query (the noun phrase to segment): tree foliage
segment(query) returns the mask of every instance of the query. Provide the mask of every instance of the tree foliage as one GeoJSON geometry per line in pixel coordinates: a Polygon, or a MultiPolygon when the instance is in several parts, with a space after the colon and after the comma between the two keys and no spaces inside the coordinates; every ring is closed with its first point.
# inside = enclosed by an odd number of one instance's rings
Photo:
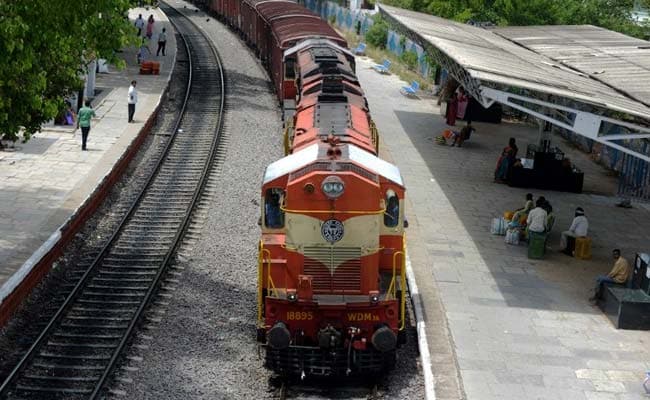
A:
{"type": "Polygon", "coordinates": [[[129,7],[129,0],[78,0],[73,4],[65,0],[49,0],[45,1],[0,1],[0,90],[0,136],[15,141],[23,128],[25,138],[38,131],[43,123],[53,118],[63,107],[63,97],[83,87],[82,77],[88,62],[97,57],[105,58],[111,62],[116,62],[115,49],[119,49],[134,40],[134,29],[126,17],[129,7]]]}
{"type": "MultiPolygon", "coordinates": [[[[481,21],[489,21],[499,25],[523,26],[528,25],[575,24],[591,24],[637,37],[646,38],[650,35],[650,30],[647,24],[643,26],[635,23],[632,13],[636,0],[479,0],[383,0],[388,4],[432,14],[462,22],[466,22],[470,20],[481,21]]],[[[641,6],[650,7],[650,0],[638,0],[641,6]]]]}

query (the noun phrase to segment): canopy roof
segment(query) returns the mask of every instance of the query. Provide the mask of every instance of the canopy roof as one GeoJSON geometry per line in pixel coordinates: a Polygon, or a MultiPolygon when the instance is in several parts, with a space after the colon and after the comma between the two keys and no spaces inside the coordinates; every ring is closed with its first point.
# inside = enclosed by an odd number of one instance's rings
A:
{"type": "Polygon", "coordinates": [[[512,27],[485,29],[444,19],[434,16],[379,4],[380,11],[403,33],[421,46],[480,102],[486,107],[497,101],[649,161],[650,157],[637,152],[630,141],[650,137],[650,43],[601,28],[588,25],[512,27]],[[616,135],[611,135],[611,126],[617,126],[616,135]]]}

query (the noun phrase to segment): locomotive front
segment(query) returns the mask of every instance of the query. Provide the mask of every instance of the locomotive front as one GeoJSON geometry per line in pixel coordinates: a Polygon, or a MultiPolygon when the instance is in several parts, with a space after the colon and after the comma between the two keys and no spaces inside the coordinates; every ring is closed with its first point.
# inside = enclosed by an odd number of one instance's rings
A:
{"type": "Polygon", "coordinates": [[[399,171],[395,166],[356,146],[339,142],[331,135],[327,140],[311,144],[270,165],[265,172],[262,196],[262,236],[259,254],[258,339],[266,344],[266,367],[283,374],[304,376],[309,375],[373,374],[391,369],[404,324],[405,284],[403,222],[404,188],[399,171]]]}

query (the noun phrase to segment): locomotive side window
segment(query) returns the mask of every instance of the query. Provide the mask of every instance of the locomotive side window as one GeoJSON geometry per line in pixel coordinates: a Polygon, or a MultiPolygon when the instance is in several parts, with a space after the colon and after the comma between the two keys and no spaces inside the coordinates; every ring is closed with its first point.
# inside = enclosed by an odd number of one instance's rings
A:
{"type": "Polygon", "coordinates": [[[282,211],[281,207],[284,196],[284,191],[279,188],[274,188],[270,189],[267,189],[265,196],[264,218],[266,228],[278,229],[284,227],[284,211],[282,211]]]}
{"type": "Polygon", "coordinates": [[[286,60],[285,61],[285,80],[290,80],[295,79],[294,60],[292,59],[288,59],[286,60]]]}
{"type": "Polygon", "coordinates": [[[395,227],[398,225],[400,212],[399,207],[399,200],[396,194],[392,190],[388,190],[386,196],[386,209],[384,213],[384,225],[387,227],[395,227]]]}

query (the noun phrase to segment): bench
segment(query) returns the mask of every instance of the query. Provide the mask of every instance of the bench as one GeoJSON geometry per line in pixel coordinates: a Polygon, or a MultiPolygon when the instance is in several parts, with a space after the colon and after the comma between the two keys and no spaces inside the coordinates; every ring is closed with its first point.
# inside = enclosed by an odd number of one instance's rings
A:
{"type": "Polygon", "coordinates": [[[601,295],[598,301],[598,306],[607,316],[618,329],[643,330],[650,330],[650,296],[642,290],[629,288],[619,284],[607,283],[603,285],[601,295]]]}
{"type": "Polygon", "coordinates": [[[389,69],[391,64],[390,60],[385,59],[382,65],[378,64],[377,64],[372,67],[374,69],[378,72],[383,74],[387,74],[389,73],[389,69]]]}
{"type": "Polygon", "coordinates": [[[418,92],[419,88],[419,83],[416,81],[412,81],[411,85],[409,86],[405,86],[400,89],[400,93],[406,96],[411,97],[417,97],[416,94],[418,92]]]}
{"type": "Polygon", "coordinates": [[[359,43],[357,47],[356,48],[352,50],[353,54],[358,55],[365,55],[366,45],[365,43],[359,43]]]}

